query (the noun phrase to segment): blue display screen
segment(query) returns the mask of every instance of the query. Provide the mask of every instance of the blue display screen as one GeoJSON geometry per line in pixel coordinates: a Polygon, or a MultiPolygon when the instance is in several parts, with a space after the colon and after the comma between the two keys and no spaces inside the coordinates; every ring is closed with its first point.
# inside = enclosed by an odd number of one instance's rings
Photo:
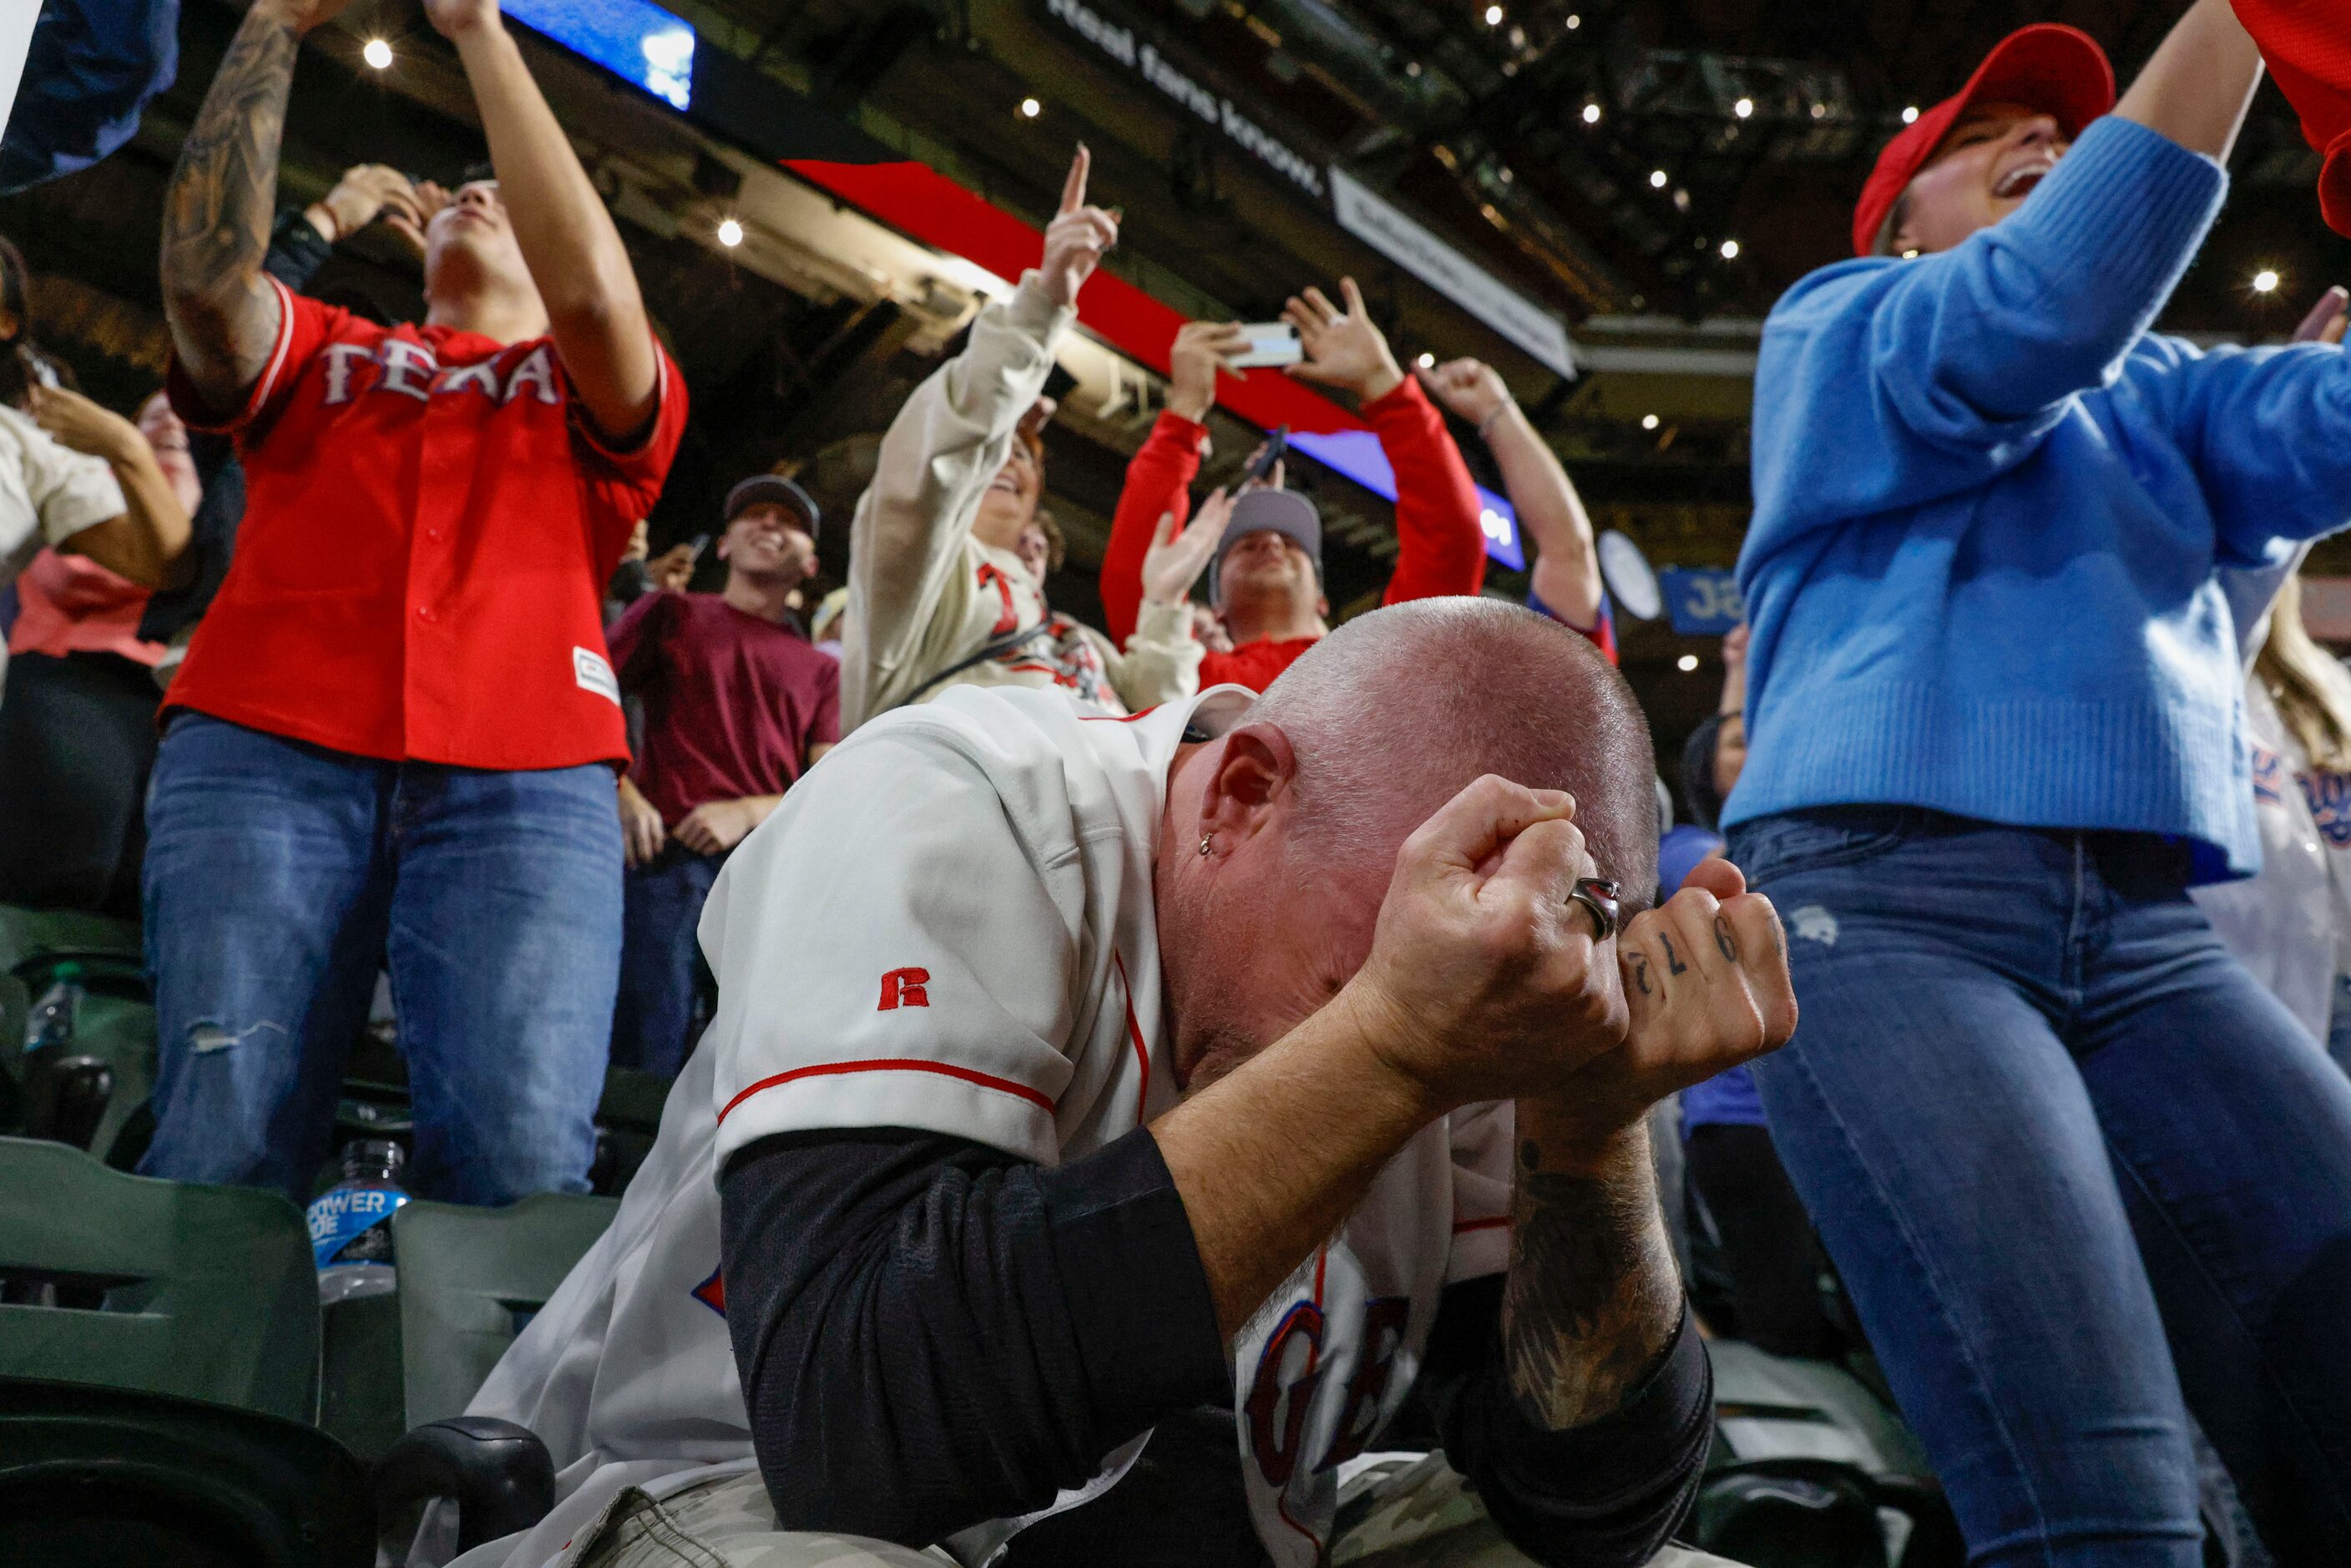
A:
{"type": "Polygon", "coordinates": [[[503,0],[504,13],[683,110],[690,106],[695,34],[687,21],[645,0],[503,0]]]}
{"type": "MultiPolygon", "coordinates": [[[[1348,431],[1325,434],[1303,433],[1290,434],[1288,444],[1393,503],[1396,495],[1395,477],[1374,432],[1348,431]]],[[[1480,521],[1488,555],[1513,571],[1526,569],[1526,559],[1513,508],[1506,499],[1481,486],[1477,486],[1481,510],[1480,521]]]]}

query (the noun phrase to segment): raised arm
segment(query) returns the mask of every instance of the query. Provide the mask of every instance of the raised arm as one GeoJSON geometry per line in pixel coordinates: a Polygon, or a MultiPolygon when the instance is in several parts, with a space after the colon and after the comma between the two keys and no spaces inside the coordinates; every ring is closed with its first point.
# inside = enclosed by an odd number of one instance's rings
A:
{"type": "Polygon", "coordinates": [[[273,218],[277,164],[291,76],[301,36],[341,8],[342,0],[257,0],[242,22],[204,97],[166,188],[160,279],[167,322],[181,371],[211,411],[227,413],[261,375],[281,326],[278,296],[263,273],[273,218]]]}
{"type": "Polygon", "coordinates": [[[1282,316],[1299,328],[1305,358],[1288,373],[1354,392],[1362,416],[1374,428],[1395,476],[1399,556],[1383,601],[1390,604],[1427,597],[1475,594],[1483,583],[1484,549],[1478,495],[1458,451],[1417,383],[1404,375],[1353,278],[1342,278],[1343,310],[1313,287],[1288,301],[1282,316]]]}
{"type": "Polygon", "coordinates": [[[43,429],[62,446],[105,461],[121,489],[124,513],[78,530],[60,549],[85,556],[136,583],[152,588],[177,584],[184,576],[191,529],[190,516],[139,427],[78,393],[63,389],[37,388],[33,413],[43,429]]]}
{"type": "Polygon", "coordinates": [[[2116,116],[2141,124],[2185,148],[2226,165],[2263,68],[2260,52],[2227,0],[2198,0],[2174,26],[2116,106],[2116,116]]]}
{"type": "Polygon", "coordinates": [[[425,0],[432,25],[455,45],[472,89],[515,237],[548,311],[551,337],[568,375],[601,434],[618,443],[642,432],[655,409],[659,361],[632,267],[612,221],[499,17],[496,0],[425,0]]]}
{"type": "Polygon", "coordinates": [[[1113,641],[1123,647],[1135,631],[1139,607],[1144,596],[1144,564],[1163,517],[1180,528],[1189,510],[1188,487],[1197,475],[1207,434],[1205,423],[1215,402],[1216,377],[1223,355],[1238,345],[1239,330],[1230,325],[1197,320],[1178,329],[1170,354],[1170,390],[1166,407],[1157,417],[1145,443],[1128,465],[1099,576],[1105,626],[1113,641]]]}
{"type": "Polygon", "coordinates": [[[1011,300],[987,306],[973,323],[966,348],[914,390],[884,434],[872,481],[859,500],[851,526],[850,607],[844,639],[842,717],[850,729],[902,700],[921,678],[912,668],[933,615],[948,591],[983,493],[1007,461],[1016,427],[1040,394],[1052,365],[1055,347],[1073,319],[1078,291],[1116,236],[1115,221],[1084,198],[1091,155],[1081,146],[1072,162],[1060,210],[1047,231],[1040,267],[1023,277],[1011,300]]]}
{"type": "Polygon", "coordinates": [[[1593,528],[1580,497],[1555,454],[1533,427],[1498,373],[1479,360],[1462,358],[1422,373],[1422,379],[1440,404],[1475,425],[1501,472],[1504,486],[1526,537],[1535,544],[1531,584],[1538,599],[1570,624],[1586,632],[1598,627],[1604,594],[1593,528]]]}

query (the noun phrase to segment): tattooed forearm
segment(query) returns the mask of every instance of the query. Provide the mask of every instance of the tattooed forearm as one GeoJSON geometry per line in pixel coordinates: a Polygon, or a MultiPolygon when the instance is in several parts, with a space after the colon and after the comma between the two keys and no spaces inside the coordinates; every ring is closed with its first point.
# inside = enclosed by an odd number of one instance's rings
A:
{"type": "Polygon", "coordinates": [[[1540,1104],[1521,1100],[1519,1105],[1521,1134],[1502,1326],[1506,1361],[1514,1394],[1531,1418],[1553,1430],[1582,1425],[1614,1412],[1656,1364],[1680,1320],[1681,1285],[1658,1209],[1645,1125],[1637,1124],[1614,1140],[1608,1159],[1596,1170],[1547,1167],[1540,1104]]]}
{"type": "Polygon", "coordinates": [[[266,2],[249,10],[213,81],[183,146],[166,192],[161,267],[162,290],[174,342],[186,371],[208,397],[224,402],[258,377],[276,334],[277,303],[261,277],[271,223],[279,149],[299,34],[266,2]]]}

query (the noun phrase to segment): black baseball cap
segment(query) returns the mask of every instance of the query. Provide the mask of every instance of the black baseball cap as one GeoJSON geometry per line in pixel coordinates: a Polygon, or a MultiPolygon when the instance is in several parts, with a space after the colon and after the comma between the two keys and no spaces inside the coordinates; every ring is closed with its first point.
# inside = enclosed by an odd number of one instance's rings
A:
{"type": "Polygon", "coordinates": [[[811,497],[793,481],[772,474],[755,476],[739,481],[727,494],[723,509],[723,522],[730,523],[751,506],[768,503],[780,505],[799,514],[812,538],[819,533],[820,510],[811,497]]]}

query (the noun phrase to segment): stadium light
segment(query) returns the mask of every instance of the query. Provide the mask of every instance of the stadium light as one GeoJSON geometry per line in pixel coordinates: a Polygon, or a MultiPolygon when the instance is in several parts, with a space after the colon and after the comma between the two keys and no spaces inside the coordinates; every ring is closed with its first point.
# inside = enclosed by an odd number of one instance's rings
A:
{"type": "Polygon", "coordinates": [[[1740,244],[1734,238],[1724,239],[1719,247],[1719,253],[1724,260],[1735,260],[1740,253],[1740,244]]]}
{"type": "Polygon", "coordinates": [[[1659,416],[1654,413],[1650,413],[1644,416],[1641,422],[1641,427],[1646,431],[1656,431],[1659,426],[1661,422],[1659,416]]]}
{"type": "Polygon", "coordinates": [[[1033,120],[1039,117],[1041,112],[1041,104],[1039,99],[1033,97],[1026,97],[1020,100],[1017,110],[1022,118],[1033,120]]]}
{"type": "Polygon", "coordinates": [[[1582,119],[1586,125],[1596,125],[1602,118],[1601,107],[1595,103],[1587,103],[1582,112],[1582,119]]]}
{"type": "Polygon", "coordinates": [[[2273,292],[2281,284],[2281,276],[2275,269],[2264,268],[2256,273],[2252,280],[2252,289],[2258,294],[2268,294],[2273,292]]]}
{"type": "Polygon", "coordinates": [[[745,231],[738,219],[729,216],[720,222],[716,229],[716,237],[722,246],[730,248],[739,246],[745,237],[745,231]]]}
{"type": "Polygon", "coordinates": [[[386,70],[393,62],[394,57],[392,49],[389,43],[381,37],[368,39],[362,47],[362,58],[369,67],[379,71],[386,70]]]}
{"type": "Polygon", "coordinates": [[[1685,653],[1677,660],[1677,666],[1682,673],[1691,673],[1698,670],[1700,661],[1696,654],[1685,653]]]}
{"type": "Polygon", "coordinates": [[[1733,105],[1734,115],[1740,120],[1750,118],[1755,109],[1751,98],[1741,97],[1733,105]]]}

